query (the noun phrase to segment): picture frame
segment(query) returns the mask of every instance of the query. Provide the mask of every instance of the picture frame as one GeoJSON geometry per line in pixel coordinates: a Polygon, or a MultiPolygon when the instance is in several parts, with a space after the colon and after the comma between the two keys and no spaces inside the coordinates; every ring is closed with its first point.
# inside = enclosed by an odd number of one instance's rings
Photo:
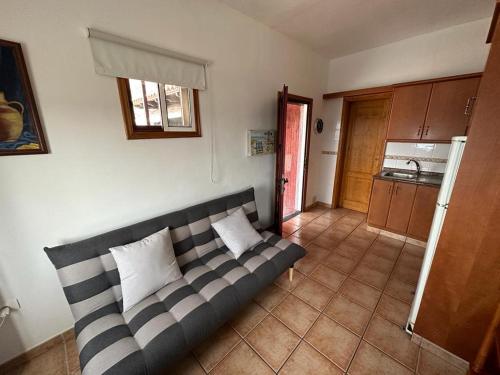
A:
{"type": "Polygon", "coordinates": [[[25,61],[20,43],[0,39],[0,156],[11,155],[42,154],[48,153],[48,149],[32,89],[25,61]]]}
{"type": "Polygon", "coordinates": [[[275,153],[276,145],[276,130],[247,130],[247,156],[267,155],[275,153]]]}

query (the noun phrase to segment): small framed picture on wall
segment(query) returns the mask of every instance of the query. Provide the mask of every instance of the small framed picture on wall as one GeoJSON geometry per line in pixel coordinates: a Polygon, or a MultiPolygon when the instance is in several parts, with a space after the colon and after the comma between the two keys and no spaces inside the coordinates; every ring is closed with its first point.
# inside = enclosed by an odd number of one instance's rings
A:
{"type": "Polygon", "coordinates": [[[20,43],[7,41],[0,39],[0,155],[44,154],[48,152],[47,147],[37,109],[20,43]]]}

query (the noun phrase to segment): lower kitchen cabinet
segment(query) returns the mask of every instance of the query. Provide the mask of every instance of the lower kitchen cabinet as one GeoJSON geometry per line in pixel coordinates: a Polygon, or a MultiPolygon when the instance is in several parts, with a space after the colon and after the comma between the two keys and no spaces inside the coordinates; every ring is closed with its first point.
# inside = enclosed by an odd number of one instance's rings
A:
{"type": "Polygon", "coordinates": [[[369,225],[421,240],[427,240],[431,225],[439,191],[439,187],[423,185],[418,185],[413,183],[397,182],[375,178],[373,184],[367,221],[369,225]]]}
{"type": "Polygon", "coordinates": [[[386,223],[391,201],[392,192],[393,186],[393,182],[380,179],[374,179],[372,186],[372,192],[370,202],[368,215],[367,219],[368,223],[378,227],[384,227],[386,223]]]}
{"type": "Polygon", "coordinates": [[[391,202],[386,224],[386,228],[400,233],[405,233],[407,229],[411,214],[417,185],[405,183],[397,182],[394,185],[391,202]]]}
{"type": "Polygon", "coordinates": [[[425,240],[428,238],[436,205],[439,189],[431,186],[418,186],[416,193],[413,207],[407,231],[408,235],[415,238],[425,240]]]}

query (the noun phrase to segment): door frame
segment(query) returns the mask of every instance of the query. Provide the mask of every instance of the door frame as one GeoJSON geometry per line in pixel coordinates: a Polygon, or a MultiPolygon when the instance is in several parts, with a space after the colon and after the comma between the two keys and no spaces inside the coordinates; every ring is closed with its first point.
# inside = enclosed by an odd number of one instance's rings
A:
{"type": "Polygon", "coordinates": [[[352,103],[362,101],[367,101],[381,99],[390,99],[389,112],[386,120],[384,134],[385,134],[383,144],[380,149],[381,151],[380,159],[383,166],[383,158],[385,154],[387,133],[390,114],[392,106],[393,91],[384,93],[349,96],[343,97],[340,132],[335,173],[332,196],[332,208],[336,208],[339,207],[345,161],[347,146],[347,136],[349,132],[349,116],[352,103]]]}
{"type": "MultiPolygon", "coordinates": [[[[308,181],[310,153],[310,146],[312,122],[313,102],[312,98],[302,96],[288,93],[287,96],[287,103],[303,104],[307,105],[305,140],[304,159],[304,166],[302,176],[302,195],[300,211],[303,212],[306,208],[307,184],[308,181]]],[[[281,99],[282,91],[278,91],[278,105],[281,99]]],[[[278,127],[277,139],[280,139],[279,129],[278,127]]],[[[275,181],[279,180],[279,176],[276,176],[275,181]]],[[[282,212],[277,213],[282,217],[282,212]]],[[[275,207],[277,207],[277,201],[275,201],[275,207]]],[[[284,163],[284,159],[280,162],[284,163]]],[[[278,188],[275,186],[275,190],[278,188]]],[[[278,114],[278,120],[279,118],[279,113],[278,114]]]]}

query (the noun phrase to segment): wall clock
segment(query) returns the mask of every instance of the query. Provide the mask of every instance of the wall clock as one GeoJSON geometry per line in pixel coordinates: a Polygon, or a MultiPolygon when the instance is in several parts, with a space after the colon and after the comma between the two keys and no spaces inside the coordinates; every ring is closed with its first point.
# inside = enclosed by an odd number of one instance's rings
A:
{"type": "Polygon", "coordinates": [[[321,134],[323,130],[324,126],[323,120],[320,118],[318,118],[315,123],[315,129],[318,134],[321,134]]]}

